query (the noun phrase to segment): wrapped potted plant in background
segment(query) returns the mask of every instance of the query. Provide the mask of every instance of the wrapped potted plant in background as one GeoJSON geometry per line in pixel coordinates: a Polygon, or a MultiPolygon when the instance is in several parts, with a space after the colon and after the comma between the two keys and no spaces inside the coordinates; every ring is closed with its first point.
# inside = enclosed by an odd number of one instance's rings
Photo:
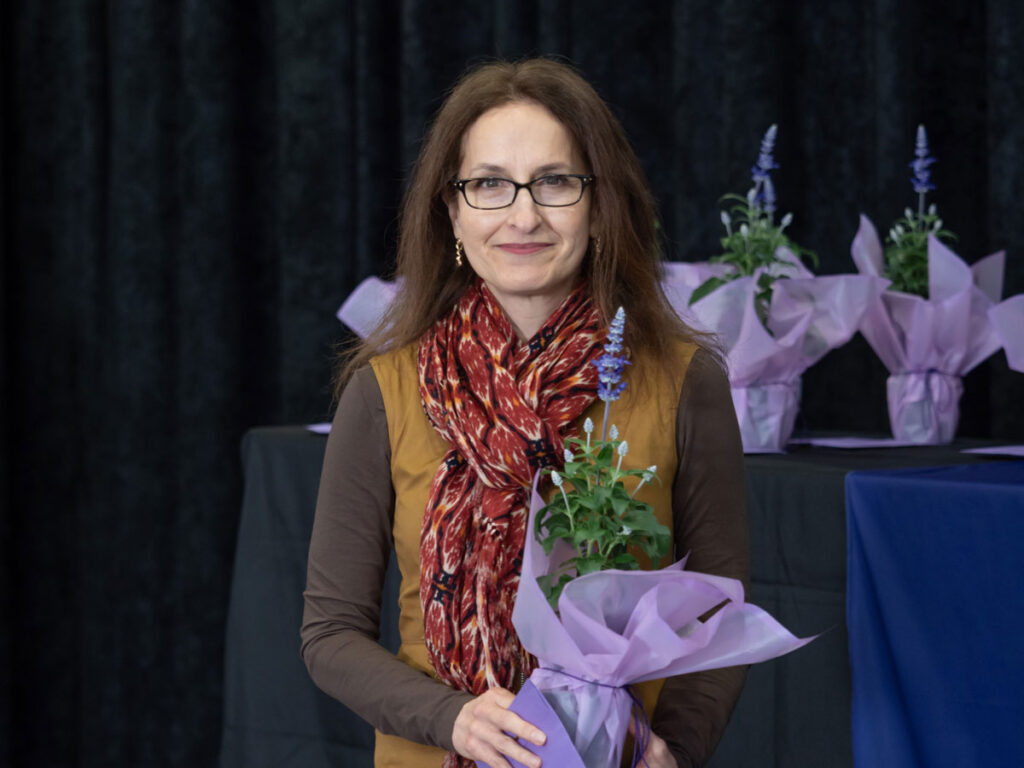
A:
{"type": "Polygon", "coordinates": [[[752,174],[754,185],[745,197],[733,194],[723,197],[734,205],[720,215],[727,234],[721,239],[722,253],[706,262],[666,264],[664,287],[674,307],[688,322],[716,334],[726,354],[733,397],[745,452],[777,452],[783,450],[791,435],[799,407],[802,373],[832,349],[846,343],[857,329],[862,314],[885,285],[881,280],[855,275],[816,276],[804,265],[803,258],[817,263],[816,255],[794,243],[785,232],[794,218],[789,212],[776,222],[776,195],[770,172],[778,167],[772,157],[778,129],[774,124],[765,133],[752,174]]]}
{"type": "Polygon", "coordinates": [[[926,208],[926,194],[934,189],[929,168],[936,161],[930,154],[924,125],[918,128],[911,182],[917,197],[917,210],[905,209],[904,216],[891,227],[884,248],[872,223],[863,213],[850,252],[860,274],[887,278],[891,283],[865,313],[860,330],[888,370],[887,397],[892,433],[898,441],[926,444],[950,443],[957,428],[963,376],[1000,347],[1000,341],[988,313],[1001,296],[1005,255],[1003,251],[989,255],[970,267],[948,246],[956,239],[944,226],[934,203],[926,208]]]}

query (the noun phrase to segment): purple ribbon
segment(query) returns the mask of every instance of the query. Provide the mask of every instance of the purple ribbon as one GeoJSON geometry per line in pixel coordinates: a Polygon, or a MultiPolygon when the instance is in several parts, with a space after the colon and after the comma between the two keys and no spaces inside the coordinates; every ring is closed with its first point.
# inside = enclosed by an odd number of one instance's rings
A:
{"type": "Polygon", "coordinates": [[[959,418],[959,403],[963,390],[962,380],[959,376],[935,370],[909,371],[890,375],[887,381],[887,396],[891,425],[894,437],[899,440],[920,444],[948,444],[954,438],[959,418]]]}
{"type": "Polygon", "coordinates": [[[592,685],[613,689],[624,689],[629,695],[635,709],[639,714],[637,731],[634,735],[634,747],[631,767],[636,768],[642,761],[645,766],[650,767],[644,756],[650,743],[651,730],[644,706],[642,702],[631,686],[616,686],[598,682],[574,675],[563,670],[550,667],[539,667],[545,671],[552,672],[592,685]]]}

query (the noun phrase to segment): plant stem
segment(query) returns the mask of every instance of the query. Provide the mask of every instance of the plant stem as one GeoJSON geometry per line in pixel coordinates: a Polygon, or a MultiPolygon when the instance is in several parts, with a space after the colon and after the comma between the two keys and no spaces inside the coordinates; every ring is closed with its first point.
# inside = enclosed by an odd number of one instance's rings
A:
{"type": "Polygon", "coordinates": [[[569,501],[563,486],[558,489],[561,491],[566,506],[567,516],[569,523],[570,532],[574,531],[574,519],[569,501]]]}

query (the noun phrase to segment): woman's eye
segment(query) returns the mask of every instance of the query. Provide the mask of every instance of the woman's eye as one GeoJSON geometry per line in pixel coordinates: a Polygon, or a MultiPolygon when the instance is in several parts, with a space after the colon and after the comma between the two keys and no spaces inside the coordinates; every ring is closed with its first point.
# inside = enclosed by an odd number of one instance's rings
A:
{"type": "Polygon", "coordinates": [[[497,189],[502,187],[504,183],[504,180],[496,178],[484,178],[476,181],[477,188],[482,189],[497,189]]]}
{"type": "Polygon", "coordinates": [[[564,186],[567,181],[566,176],[562,175],[550,175],[539,178],[538,182],[543,186],[551,187],[564,186]]]}

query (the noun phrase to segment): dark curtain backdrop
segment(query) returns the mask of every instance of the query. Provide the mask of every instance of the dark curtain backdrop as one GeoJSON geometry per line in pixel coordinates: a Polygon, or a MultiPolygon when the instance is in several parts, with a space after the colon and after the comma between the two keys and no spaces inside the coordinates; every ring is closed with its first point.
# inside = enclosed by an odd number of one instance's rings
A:
{"type": "MultiPolygon", "coordinates": [[[[428,119],[461,69],[486,57],[557,53],[578,65],[624,122],[660,201],[669,258],[696,261],[716,252],[720,195],[745,191],[761,135],[770,123],[779,123],[777,186],[782,210],[795,212],[795,239],[820,253],[822,273],[853,271],[848,248],[862,211],[884,230],[914,198],[908,178],[915,126],[925,122],[937,157],[935,200],[968,262],[1001,247],[1008,251],[1006,294],[1024,292],[1024,239],[1019,215],[1024,126],[1024,5],[1014,0],[948,2],[697,0],[647,2],[334,0],[108,0],[10,0],[2,7],[2,278],[0,330],[3,449],[0,530],[0,766],[211,766],[219,744],[224,620],[240,499],[239,438],[249,426],[323,420],[329,415],[331,351],[346,335],[333,313],[361,278],[387,273],[392,258],[398,200],[428,119]]],[[[859,337],[807,373],[799,429],[886,430],[884,369],[859,337]]],[[[967,378],[960,434],[1023,440],[1022,376],[1008,370],[1001,351],[967,378]]]]}

